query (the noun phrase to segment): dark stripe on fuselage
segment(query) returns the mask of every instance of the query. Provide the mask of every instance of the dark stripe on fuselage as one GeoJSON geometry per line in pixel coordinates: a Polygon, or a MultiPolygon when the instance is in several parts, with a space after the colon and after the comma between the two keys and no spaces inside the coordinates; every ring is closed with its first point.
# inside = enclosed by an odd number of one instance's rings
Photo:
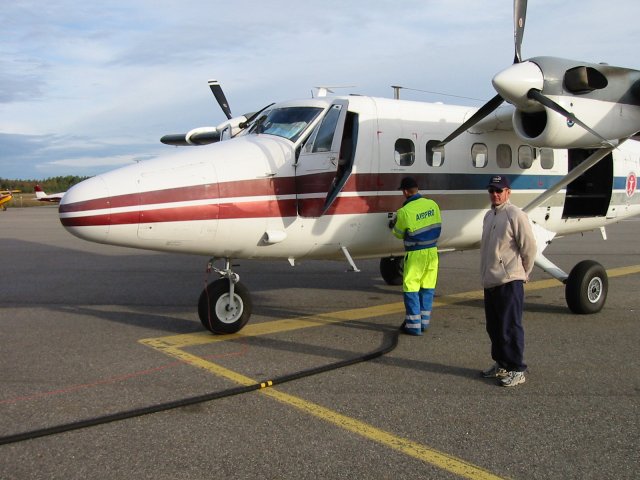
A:
{"type": "MultiPolygon", "coordinates": [[[[215,219],[280,217],[297,216],[299,202],[305,202],[305,212],[321,212],[324,204],[326,191],[318,189],[318,185],[327,184],[322,181],[328,174],[307,175],[299,184],[306,189],[298,194],[321,194],[319,198],[279,199],[240,202],[234,201],[192,206],[168,206],[167,204],[189,201],[218,200],[264,196],[296,195],[296,177],[236,181],[176,188],[109,197],[62,205],[59,213],[76,213],[107,209],[105,213],[60,219],[63,225],[70,226],[147,223],[215,219]],[[138,206],[142,207],[156,204],[160,207],[132,212],[110,213],[111,208],[138,206]],[[315,183],[312,177],[323,179],[315,183]]],[[[387,192],[397,190],[401,180],[407,173],[388,174],[361,174],[351,175],[341,192],[359,192],[358,196],[340,196],[325,215],[391,212],[398,208],[398,195],[378,195],[380,191],[387,192]]],[[[421,173],[412,175],[417,179],[421,191],[427,195],[430,191],[459,191],[484,194],[490,175],[482,174],[421,173]]],[[[547,189],[563,177],[556,175],[542,175],[522,174],[510,176],[512,189],[519,191],[547,189]]],[[[626,179],[617,176],[614,180],[614,189],[625,189],[626,179]]]]}
{"type": "MultiPolygon", "coordinates": [[[[319,188],[323,181],[312,181],[314,177],[321,179],[332,174],[323,173],[304,176],[300,191],[296,193],[296,177],[291,177],[233,181],[216,184],[198,185],[135,193],[99,198],[86,201],[64,204],[60,205],[60,213],[84,212],[103,209],[217,199],[260,196],[326,193],[326,190],[319,188]]],[[[490,178],[490,174],[413,173],[422,191],[439,190],[484,190],[490,178]]],[[[355,174],[350,177],[343,188],[342,192],[373,192],[398,190],[400,182],[407,173],[393,174],[355,174]]],[[[537,175],[527,175],[511,176],[512,188],[536,189],[547,188],[559,180],[561,176],[537,175]]],[[[620,178],[620,184],[622,189],[626,179],[620,178]]]]}

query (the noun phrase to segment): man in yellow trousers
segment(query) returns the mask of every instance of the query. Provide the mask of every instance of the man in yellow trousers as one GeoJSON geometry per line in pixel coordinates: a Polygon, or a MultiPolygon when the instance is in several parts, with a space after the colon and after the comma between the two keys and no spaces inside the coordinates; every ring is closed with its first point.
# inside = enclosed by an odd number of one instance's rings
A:
{"type": "Polygon", "coordinates": [[[404,240],[405,254],[403,277],[403,294],[406,313],[402,329],[406,333],[412,335],[421,335],[429,327],[432,307],[438,272],[438,262],[437,244],[441,231],[441,216],[439,207],[436,202],[420,195],[418,185],[415,179],[411,177],[404,177],[399,188],[406,199],[403,205],[396,213],[396,219],[392,231],[397,238],[404,240]]]}

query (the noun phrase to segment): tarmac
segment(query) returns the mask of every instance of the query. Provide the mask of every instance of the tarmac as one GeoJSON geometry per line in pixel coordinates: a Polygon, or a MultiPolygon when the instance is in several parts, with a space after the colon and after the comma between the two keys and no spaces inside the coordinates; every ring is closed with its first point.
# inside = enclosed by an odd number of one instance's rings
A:
{"type": "Polygon", "coordinates": [[[582,259],[595,259],[610,273],[606,307],[595,315],[573,315],[565,305],[563,285],[537,269],[526,289],[525,319],[527,383],[507,389],[479,376],[479,371],[491,364],[479,282],[477,251],[443,253],[431,328],[422,337],[396,336],[403,314],[401,287],[386,286],[379,274],[377,260],[356,261],[361,273],[347,272],[348,263],[308,261],[291,268],[287,261],[238,260],[236,270],[253,295],[253,318],[238,335],[216,336],[202,329],[195,305],[207,279],[207,258],[149,252],[88,243],[69,235],[59,223],[55,206],[0,211],[0,467],[0,479],[204,479],[426,479],[483,478],[550,479],[636,479],[640,470],[640,300],[640,220],[627,220],[607,228],[606,242],[599,231],[557,239],[544,253],[567,272],[582,259]],[[117,421],[119,414],[200,397],[210,400],[117,421]],[[51,434],[6,442],[18,434],[53,429],[51,434]],[[103,418],[113,421],[83,427],[83,422],[103,418]],[[59,426],[82,426],[55,434],[59,426]]]}

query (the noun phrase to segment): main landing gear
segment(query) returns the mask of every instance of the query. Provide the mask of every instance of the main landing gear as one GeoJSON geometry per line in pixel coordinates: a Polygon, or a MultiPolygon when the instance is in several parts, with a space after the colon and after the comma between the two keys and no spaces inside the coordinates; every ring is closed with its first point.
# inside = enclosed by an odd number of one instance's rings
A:
{"type": "Polygon", "coordinates": [[[239,275],[232,271],[230,259],[225,259],[225,269],[217,269],[210,263],[209,268],[219,274],[221,278],[208,284],[201,294],[198,303],[198,314],[203,326],[213,333],[222,334],[229,334],[237,332],[244,327],[249,320],[252,310],[252,301],[248,290],[239,280],[239,275]]]}
{"type": "MultiPolygon", "coordinates": [[[[592,260],[584,260],[575,265],[568,275],[544,256],[540,254],[536,260],[536,265],[555,278],[565,284],[565,298],[567,305],[572,312],[578,314],[590,314],[599,312],[604,306],[608,291],[608,277],[606,271],[602,265],[592,260]]],[[[388,285],[401,285],[402,281],[404,261],[404,257],[386,257],[380,259],[380,272],[383,279],[388,285]]]]}
{"type": "Polygon", "coordinates": [[[608,291],[608,277],[606,271],[602,265],[592,260],[584,260],[575,265],[568,275],[540,253],[535,261],[536,265],[555,278],[565,284],[565,300],[570,310],[577,314],[590,314],[599,312],[604,307],[608,291]]]}
{"type": "Polygon", "coordinates": [[[385,257],[380,259],[380,265],[379,267],[382,278],[389,285],[402,285],[403,281],[404,259],[403,255],[398,257],[385,257]]]}
{"type": "Polygon", "coordinates": [[[580,314],[589,314],[599,312],[603,307],[605,303],[608,291],[608,277],[606,271],[602,265],[592,260],[584,260],[575,265],[565,282],[565,297],[567,304],[572,312],[580,314]]]}

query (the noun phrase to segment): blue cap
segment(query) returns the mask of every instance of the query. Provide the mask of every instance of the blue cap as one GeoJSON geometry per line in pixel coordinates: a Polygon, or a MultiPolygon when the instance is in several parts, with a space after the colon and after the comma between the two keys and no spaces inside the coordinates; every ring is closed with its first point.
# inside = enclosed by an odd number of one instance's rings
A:
{"type": "Polygon", "coordinates": [[[507,177],[505,176],[499,175],[495,175],[493,176],[492,176],[488,185],[487,184],[487,188],[492,187],[500,189],[509,189],[510,187],[510,183],[507,177]]]}

